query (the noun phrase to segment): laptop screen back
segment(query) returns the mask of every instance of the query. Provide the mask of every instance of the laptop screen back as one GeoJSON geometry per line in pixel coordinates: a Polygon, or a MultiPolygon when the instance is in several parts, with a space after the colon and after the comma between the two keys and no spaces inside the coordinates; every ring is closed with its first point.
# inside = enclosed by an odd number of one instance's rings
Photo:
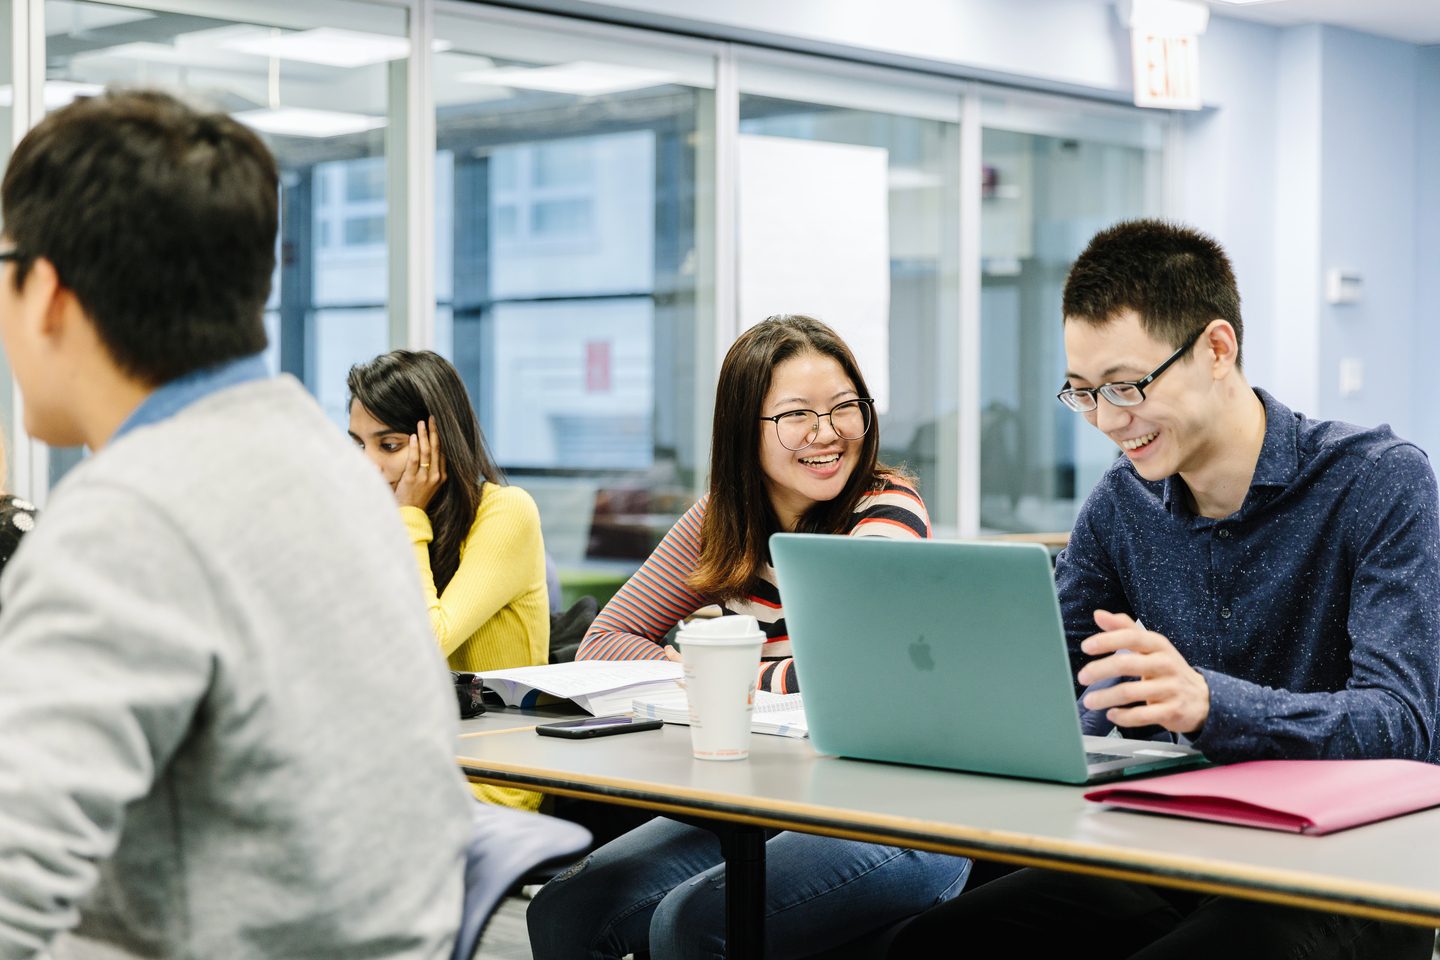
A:
{"type": "Polygon", "coordinates": [[[897,540],[777,533],[770,542],[812,739],[817,750],[843,756],[1076,783],[1087,780],[1084,750],[1048,551],[1040,545],[897,540]]]}

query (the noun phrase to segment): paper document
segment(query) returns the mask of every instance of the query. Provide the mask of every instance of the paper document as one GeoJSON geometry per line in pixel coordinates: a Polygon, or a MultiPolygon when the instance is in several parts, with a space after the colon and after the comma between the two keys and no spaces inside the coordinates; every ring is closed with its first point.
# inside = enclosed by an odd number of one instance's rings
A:
{"type": "Polygon", "coordinates": [[[583,709],[597,716],[629,712],[635,696],[678,690],[684,667],[677,661],[616,661],[590,660],[584,661],[479,672],[485,686],[495,691],[510,706],[534,706],[539,693],[571,700],[583,709]]]}
{"type": "MultiPolygon", "coordinates": [[[[766,691],[756,691],[750,729],[756,733],[803,738],[809,736],[801,694],[776,694],[766,691]]],[[[689,703],[683,687],[661,693],[649,693],[633,698],[633,709],[637,717],[662,720],[669,723],[689,725],[689,703]]]]}

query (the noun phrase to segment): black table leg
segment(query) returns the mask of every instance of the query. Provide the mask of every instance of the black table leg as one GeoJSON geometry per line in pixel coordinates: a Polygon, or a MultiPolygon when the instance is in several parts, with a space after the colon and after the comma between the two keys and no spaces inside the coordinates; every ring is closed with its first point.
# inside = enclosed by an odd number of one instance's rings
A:
{"type": "Polygon", "coordinates": [[[717,825],[710,827],[716,830],[726,862],[726,957],[735,960],[762,960],[764,949],[765,858],[766,831],[760,827],[739,824],[717,825]]]}
{"type": "Polygon", "coordinates": [[[666,814],[672,819],[712,831],[719,840],[726,867],[726,956],[732,960],[763,960],[764,950],[765,860],[765,842],[774,832],[758,826],[683,815],[666,814]]]}

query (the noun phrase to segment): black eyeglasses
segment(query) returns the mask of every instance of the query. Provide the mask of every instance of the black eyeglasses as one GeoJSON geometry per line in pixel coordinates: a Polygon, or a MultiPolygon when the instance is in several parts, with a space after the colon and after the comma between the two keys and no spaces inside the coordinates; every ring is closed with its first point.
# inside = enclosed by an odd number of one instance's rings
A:
{"type": "Polygon", "coordinates": [[[18,249],[13,249],[6,251],[0,251],[0,262],[17,262],[28,259],[28,255],[18,249]]]}
{"type": "Polygon", "coordinates": [[[1098,397],[1103,397],[1113,405],[1120,407],[1130,407],[1142,403],[1145,398],[1144,388],[1152,383],[1167,369],[1188,352],[1205,332],[1203,328],[1148,375],[1138,381],[1118,381],[1106,383],[1094,388],[1064,388],[1056,396],[1064,405],[1074,412],[1083,413],[1094,411],[1098,406],[1098,397]]]}
{"type": "Polygon", "coordinates": [[[758,418],[775,423],[778,441],[788,450],[799,451],[813,444],[817,438],[821,418],[829,417],[834,434],[842,439],[857,440],[867,434],[873,419],[872,410],[873,398],[857,398],[840,403],[827,412],[823,413],[807,409],[790,410],[777,415],[758,418]]]}

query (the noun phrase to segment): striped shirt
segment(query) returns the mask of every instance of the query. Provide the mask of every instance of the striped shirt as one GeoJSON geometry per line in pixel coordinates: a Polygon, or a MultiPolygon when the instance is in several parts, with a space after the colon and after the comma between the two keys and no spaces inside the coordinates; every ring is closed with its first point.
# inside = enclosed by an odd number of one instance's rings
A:
{"type": "MultiPolygon", "coordinates": [[[[687,583],[700,558],[702,520],[709,497],[704,497],[682,516],[638,571],[607,604],[591,626],[579,648],[576,659],[665,659],[662,639],[676,623],[713,601],[691,590],[687,583]]],[[[773,567],[768,561],[759,569],[757,590],[742,600],[719,605],[724,613],[755,616],[766,637],[759,688],[781,693],[798,691],[783,610],[773,567]]],[[[898,538],[929,538],[929,516],[919,494],[909,487],[887,480],[882,488],[860,500],[846,535],[898,538]]]]}

